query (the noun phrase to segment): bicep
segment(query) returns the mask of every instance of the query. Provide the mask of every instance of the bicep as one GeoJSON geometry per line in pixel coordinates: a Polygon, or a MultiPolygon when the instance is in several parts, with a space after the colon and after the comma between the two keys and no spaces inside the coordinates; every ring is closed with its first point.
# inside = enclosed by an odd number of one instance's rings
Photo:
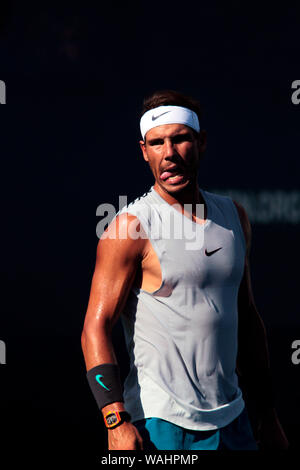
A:
{"type": "Polygon", "coordinates": [[[245,210],[240,205],[238,209],[242,227],[244,232],[246,243],[246,250],[244,262],[244,270],[242,279],[239,287],[238,300],[239,348],[241,348],[243,344],[247,344],[248,339],[251,338],[256,337],[258,331],[264,331],[264,326],[255,303],[251,278],[250,260],[251,238],[251,228],[249,220],[245,210]]]}
{"type": "Polygon", "coordinates": [[[239,287],[238,298],[238,307],[239,313],[245,312],[250,308],[255,306],[254,296],[253,294],[250,269],[250,264],[248,255],[245,256],[244,269],[243,276],[239,287]]]}
{"type": "Polygon", "coordinates": [[[243,276],[240,284],[239,291],[238,299],[239,307],[239,311],[251,307],[255,307],[255,305],[253,293],[251,280],[250,263],[250,255],[252,234],[251,225],[247,214],[245,210],[241,205],[234,201],[238,212],[245,239],[246,249],[244,261],[244,267],[243,276]]]}
{"type": "Polygon", "coordinates": [[[136,274],[137,267],[139,266],[143,240],[139,239],[134,240],[129,236],[128,223],[136,218],[128,216],[127,221],[125,217],[121,216],[116,219],[108,229],[115,235],[110,238],[107,234],[100,239],[98,243],[95,268],[92,280],[90,295],[85,323],[91,321],[109,326],[113,326],[120,314],[124,306],[136,274]],[[119,228],[123,229],[126,236],[125,239],[119,236],[119,228]],[[114,233],[112,229],[116,229],[114,233]]]}

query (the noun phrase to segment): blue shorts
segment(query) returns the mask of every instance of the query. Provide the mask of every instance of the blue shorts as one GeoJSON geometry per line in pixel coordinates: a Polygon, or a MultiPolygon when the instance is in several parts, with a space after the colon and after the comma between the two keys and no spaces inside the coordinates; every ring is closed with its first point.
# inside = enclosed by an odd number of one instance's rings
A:
{"type": "Polygon", "coordinates": [[[148,418],[134,422],[135,425],[143,439],[144,446],[144,450],[235,450],[259,450],[254,438],[246,409],[245,407],[241,414],[232,422],[228,425],[222,428],[210,431],[199,431],[189,430],[159,418],[148,418]]]}

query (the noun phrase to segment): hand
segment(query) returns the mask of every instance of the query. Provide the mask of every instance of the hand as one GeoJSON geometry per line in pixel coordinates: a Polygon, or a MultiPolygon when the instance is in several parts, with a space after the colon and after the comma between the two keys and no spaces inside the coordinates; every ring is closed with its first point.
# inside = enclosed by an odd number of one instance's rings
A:
{"type": "Polygon", "coordinates": [[[108,429],[108,446],[109,450],[143,450],[143,441],[136,427],[132,423],[128,422],[124,422],[114,429],[108,429]]]}
{"type": "Polygon", "coordinates": [[[264,414],[264,415],[260,420],[258,427],[258,443],[259,449],[264,450],[287,450],[289,446],[289,443],[280,423],[275,410],[273,409],[264,414]]]}

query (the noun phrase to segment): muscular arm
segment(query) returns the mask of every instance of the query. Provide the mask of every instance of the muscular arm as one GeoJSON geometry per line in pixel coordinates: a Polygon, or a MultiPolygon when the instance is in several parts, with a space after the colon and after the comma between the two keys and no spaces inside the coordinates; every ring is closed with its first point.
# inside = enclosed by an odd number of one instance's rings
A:
{"type": "Polygon", "coordinates": [[[244,208],[234,201],[238,211],[241,223],[245,236],[247,250],[245,260],[244,273],[240,286],[238,296],[238,346],[237,369],[238,375],[242,378],[248,398],[255,403],[257,418],[257,429],[254,430],[262,449],[287,449],[289,445],[287,439],[279,421],[273,403],[269,357],[266,332],[265,327],[256,307],[252,290],[251,281],[249,257],[251,246],[251,227],[248,217],[244,208]]]}
{"type": "Polygon", "coordinates": [[[266,332],[265,327],[256,307],[252,290],[249,258],[251,246],[251,226],[246,212],[242,206],[235,202],[238,211],[246,242],[246,253],[243,278],[240,285],[238,297],[238,313],[239,317],[237,370],[243,381],[250,399],[254,399],[259,414],[273,407],[271,398],[272,394],[270,379],[270,366],[266,332]]]}
{"type": "MultiPolygon", "coordinates": [[[[112,342],[112,329],[124,307],[138,267],[141,260],[145,242],[143,238],[134,239],[130,237],[129,226],[136,218],[130,215],[123,214],[116,217],[102,236],[98,243],[96,263],[92,281],[90,295],[81,338],[81,343],[87,370],[105,363],[117,364],[112,342]],[[115,238],[108,238],[108,234],[112,235],[116,234],[115,238]]],[[[124,431],[132,428],[131,423],[124,423],[114,430],[109,430],[109,440],[114,438],[114,442],[109,444],[111,449],[122,445],[121,449],[127,448],[121,435],[124,431]],[[122,439],[122,444],[115,443],[115,441],[122,439]]],[[[101,409],[103,414],[109,409],[120,411],[125,410],[123,402],[116,402],[101,409]]],[[[138,225],[135,230],[140,230],[138,225]]],[[[131,437],[134,437],[131,431],[131,437]]]]}

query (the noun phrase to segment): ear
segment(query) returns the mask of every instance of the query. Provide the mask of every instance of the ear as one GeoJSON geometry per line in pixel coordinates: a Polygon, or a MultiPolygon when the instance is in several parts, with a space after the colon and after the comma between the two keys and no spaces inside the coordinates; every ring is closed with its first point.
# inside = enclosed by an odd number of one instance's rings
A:
{"type": "Polygon", "coordinates": [[[147,154],[146,145],[144,141],[142,140],[139,141],[139,142],[141,150],[142,150],[144,160],[147,162],[149,161],[147,154]]]}

